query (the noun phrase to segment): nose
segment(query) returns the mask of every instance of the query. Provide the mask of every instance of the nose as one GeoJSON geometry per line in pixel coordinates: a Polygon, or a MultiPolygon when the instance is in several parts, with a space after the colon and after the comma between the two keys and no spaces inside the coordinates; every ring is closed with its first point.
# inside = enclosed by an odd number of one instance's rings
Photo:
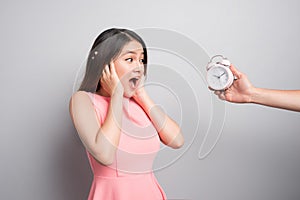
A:
{"type": "Polygon", "coordinates": [[[144,65],[140,63],[139,62],[136,66],[135,68],[134,66],[133,72],[140,73],[144,73],[144,65]]]}
{"type": "Polygon", "coordinates": [[[137,74],[143,74],[144,72],[143,68],[139,66],[139,67],[134,68],[133,72],[137,74]]]}

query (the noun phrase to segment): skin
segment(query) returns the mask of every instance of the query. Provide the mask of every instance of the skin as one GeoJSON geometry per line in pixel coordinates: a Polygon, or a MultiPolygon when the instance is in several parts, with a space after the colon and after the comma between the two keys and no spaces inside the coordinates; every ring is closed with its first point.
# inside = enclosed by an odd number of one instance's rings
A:
{"type": "Polygon", "coordinates": [[[178,148],[182,146],[184,142],[183,136],[179,126],[158,107],[149,96],[143,86],[144,80],[143,49],[140,43],[136,41],[132,41],[124,46],[118,58],[111,62],[109,66],[105,66],[101,79],[101,88],[96,94],[111,98],[108,112],[103,124],[99,124],[93,105],[86,92],[80,91],[76,92],[71,98],[70,103],[70,112],[73,122],[82,141],[87,150],[94,156],[94,158],[104,165],[110,165],[114,160],[120,137],[122,124],[123,107],[122,106],[123,98],[133,98],[144,110],[152,122],[157,131],[162,142],[167,145],[173,148],[178,148]],[[131,80],[131,78],[137,78],[136,85],[131,80]]]}
{"type": "Polygon", "coordinates": [[[280,90],[260,88],[254,87],[248,79],[246,75],[239,71],[231,64],[230,68],[237,80],[235,80],[231,87],[224,91],[223,92],[219,91],[215,91],[215,93],[220,99],[225,100],[229,102],[236,103],[251,103],[283,109],[300,112],[300,90],[280,90]]]}

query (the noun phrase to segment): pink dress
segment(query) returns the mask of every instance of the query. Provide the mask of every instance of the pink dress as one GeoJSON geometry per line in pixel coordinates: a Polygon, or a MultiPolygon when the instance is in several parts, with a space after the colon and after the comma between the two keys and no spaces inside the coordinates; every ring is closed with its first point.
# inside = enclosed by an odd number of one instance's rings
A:
{"type": "MultiPolygon", "coordinates": [[[[160,140],[156,131],[148,117],[140,106],[134,101],[125,97],[123,100],[123,114],[121,134],[118,148],[113,164],[109,166],[105,166],[96,161],[91,154],[87,152],[90,163],[94,176],[88,199],[89,200],[165,200],[166,196],[156,179],[153,173],[152,168],[153,162],[156,155],[160,148],[160,140]]],[[[109,105],[110,98],[88,93],[92,101],[100,124],[104,123],[109,105]]]]}

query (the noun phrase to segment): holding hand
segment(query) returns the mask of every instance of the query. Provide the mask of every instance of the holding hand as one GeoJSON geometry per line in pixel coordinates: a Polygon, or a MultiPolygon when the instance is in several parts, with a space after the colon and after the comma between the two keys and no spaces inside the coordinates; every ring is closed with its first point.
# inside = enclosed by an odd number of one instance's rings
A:
{"type": "Polygon", "coordinates": [[[220,99],[235,103],[253,103],[267,106],[300,112],[300,90],[284,90],[268,89],[253,87],[253,86],[248,79],[246,75],[238,71],[235,67],[231,65],[230,68],[233,74],[237,79],[233,83],[227,90],[223,91],[216,91],[214,92],[220,99]]]}
{"type": "Polygon", "coordinates": [[[252,101],[251,98],[254,88],[248,79],[246,75],[240,72],[232,65],[231,64],[230,69],[235,77],[236,77],[236,79],[230,87],[224,91],[216,91],[214,92],[220,99],[225,100],[230,102],[239,103],[249,103],[252,101]]]}

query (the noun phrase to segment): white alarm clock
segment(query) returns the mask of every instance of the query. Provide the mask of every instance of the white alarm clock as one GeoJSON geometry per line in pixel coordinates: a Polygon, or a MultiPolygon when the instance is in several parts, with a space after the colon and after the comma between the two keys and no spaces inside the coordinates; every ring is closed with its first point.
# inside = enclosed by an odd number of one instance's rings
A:
{"type": "Polygon", "coordinates": [[[234,76],[230,69],[230,64],[231,64],[229,60],[221,55],[216,55],[211,58],[206,68],[207,72],[206,79],[209,87],[214,90],[218,91],[219,90],[225,90],[231,86],[234,80],[234,76]]]}

